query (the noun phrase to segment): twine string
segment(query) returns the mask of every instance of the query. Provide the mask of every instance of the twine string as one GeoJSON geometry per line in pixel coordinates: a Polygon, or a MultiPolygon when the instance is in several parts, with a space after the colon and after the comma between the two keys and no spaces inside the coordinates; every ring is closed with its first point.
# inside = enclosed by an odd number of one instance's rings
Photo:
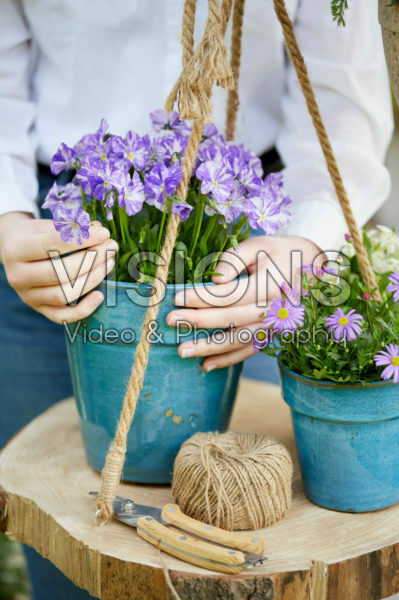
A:
{"type": "MultiPolygon", "coordinates": [[[[224,25],[218,0],[208,0],[208,16],[204,33],[198,48],[194,52],[194,25],[196,0],[186,0],[182,26],[183,66],[182,73],[166,102],[165,110],[170,112],[177,97],[181,108],[181,117],[193,119],[193,124],[182,166],[182,177],[176,193],[186,202],[188,189],[204,124],[210,117],[211,106],[210,99],[213,83],[218,82],[227,88],[233,84],[230,65],[227,59],[227,51],[224,43],[223,29],[224,25]]],[[[124,399],[114,438],[109,449],[101,475],[101,488],[96,504],[96,520],[98,524],[106,523],[113,515],[113,503],[120,480],[126,455],[127,438],[134,416],[139,396],[143,386],[150,348],[150,326],[156,319],[162,299],[180,223],[179,215],[172,215],[168,224],[161,253],[161,261],[156,270],[153,294],[145,316],[140,339],[136,349],[135,358],[124,399]]],[[[223,15],[227,15],[228,6],[226,2],[223,15]]]]}
{"type": "Polygon", "coordinates": [[[382,301],[378,286],[367,252],[363,243],[362,236],[355,220],[348,196],[341,176],[333,150],[321,116],[319,108],[309,77],[307,68],[302,54],[299,48],[295,33],[293,24],[288,14],[284,0],[273,0],[275,11],[282,28],[286,46],[297,75],[299,82],[323,152],[331,179],[351,236],[361,272],[365,283],[369,291],[373,293],[375,300],[382,301]]]}

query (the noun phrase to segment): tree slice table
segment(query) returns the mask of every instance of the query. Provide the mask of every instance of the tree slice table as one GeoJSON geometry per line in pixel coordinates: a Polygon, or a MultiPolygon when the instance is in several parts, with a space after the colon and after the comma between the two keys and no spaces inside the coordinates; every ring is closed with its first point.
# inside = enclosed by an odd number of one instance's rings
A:
{"type": "MultiPolygon", "coordinates": [[[[294,500],[288,514],[278,523],[255,534],[264,537],[266,553],[269,559],[264,566],[231,577],[195,567],[162,553],[174,586],[181,599],[188,600],[245,599],[262,600],[381,600],[399,591],[399,506],[373,513],[348,514],[325,510],[309,502],[304,495],[297,466],[289,410],[281,399],[279,387],[250,380],[242,380],[231,426],[233,430],[261,432],[273,435],[288,447],[295,459],[294,500]]],[[[48,558],[76,584],[102,600],[155,600],[173,597],[167,586],[159,550],[139,538],[134,529],[115,521],[101,528],[93,523],[94,502],[87,492],[100,487],[100,476],[87,465],[82,445],[77,413],[73,399],[59,403],[37,418],[12,439],[0,455],[0,483],[6,492],[0,496],[0,528],[11,538],[29,545],[48,558]],[[2,520],[1,514],[7,504],[7,518],[2,520]]],[[[134,498],[137,502],[159,506],[172,501],[170,487],[125,484],[120,486],[120,494],[134,498]]]]}

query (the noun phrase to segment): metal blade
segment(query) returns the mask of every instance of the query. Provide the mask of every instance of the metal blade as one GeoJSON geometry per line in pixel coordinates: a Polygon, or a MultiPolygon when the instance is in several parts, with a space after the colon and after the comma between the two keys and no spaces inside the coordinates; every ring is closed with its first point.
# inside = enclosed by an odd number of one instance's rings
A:
{"type": "MultiPolygon", "coordinates": [[[[143,516],[151,516],[162,524],[168,525],[161,517],[161,509],[151,506],[138,504],[128,498],[117,496],[113,503],[114,516],[119,520],[131,526],[137,526],[137,519],[143,516]]],[[[99,494],[91,490],[90,494],[97,498],[99,494]]]]}

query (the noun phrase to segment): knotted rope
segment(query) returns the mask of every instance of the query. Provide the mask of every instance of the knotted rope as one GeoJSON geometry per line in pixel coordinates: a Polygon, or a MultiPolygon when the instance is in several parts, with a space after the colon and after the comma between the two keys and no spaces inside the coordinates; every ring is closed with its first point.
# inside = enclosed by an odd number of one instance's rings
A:
{"type": "Polygon", "coordinates": [[[374,290],[373,294],[376,301],[381,301],[381,297],[373,270],[366,250],[362,240],[362,236],[354,217],[349,200],[336,160],[327,132],[324,125],[310,80],[303,56],[299,48],[295,34],[293,24],[286,10],[285,0],[273,0],[276,14],[282,27],[285,43],[295,70],[311,117],[326,161],[329,173],[352,239],[360,268],[365,284],[370,292],[374,290]]]}
{"type": "MultiPolygon", "coordinates": [[[[177,191],[182,200],[186,201],[188,189],[204,124],[211,116],[211,91],[215,81],[227,89],[233,86],[233,78],[224,41],[224,32],[231,7],[231,2],[224,2],[223,17],[220,9],[219,0],[208,0],[208,16],[203,35],[194,53],[194,27],[196,0],[186,0],[182,25],[183,67],[182,72],[166,102],[165,110],[170,113],[177,97],[182,119],[193,119],[193,124],[182,167],[182,178],[177,191]]],[[[126,453],[127,436],[133,420],[138,399],[143,386],[150,348],[149,333],[151,323],[157,318],[160,302],[163,297],[164,289],[178,232],[180,220],[177,215],[172,215],[169,221],[161,254],[163,261],[157,268],[154,285],[154,292],[145,317],[140,340],[136,349],[135,360],[131,373],[114,439],[109,450],[102,473],[101,489],[96,505],[96,517],[99,524],[106,522],[113,514],[112,506],[120,480],[126,453]]]]}
{"type": "Polygon", "coordinates": [[[235,0],[234,4],[232,30],[232,40],[230,58],[230,63],[235,83],[234,88],[230,89],[228,93],[226,122],[226,140],[233,140],[235,136],[236,123],[239,104],[238,85],[241,59],[242,39],[242,31],[245,0],[235,0]]]}
{"type": "Polygon", "coordinates": [[[172,490],[173,497],[184,513],[198,520],[229,530],[256,530],[269,526],[284,516],[290,506],[291,500],[292,461],[286,448],[271,437],[261,434],[238,432],[229,432],[222,434],[210,432],[196,434],[183,444],[175,460],[172,490]]]}

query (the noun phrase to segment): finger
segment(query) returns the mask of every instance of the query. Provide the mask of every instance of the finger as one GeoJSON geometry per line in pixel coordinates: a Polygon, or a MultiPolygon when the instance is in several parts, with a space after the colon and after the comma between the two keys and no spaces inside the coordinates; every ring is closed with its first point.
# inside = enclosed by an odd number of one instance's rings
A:
{"type": "Polygon", "coordinates": [[[61,307],[41,305],[35,309],[52,321],[59,324],[70,323],[78,321],[87,317],[96,310],[103,301],[104,297],[100,291],[96,290],[84,297],[77,305],[72,307],[68,306],[61,307]]]}
{"type": "Polygon", "coordinates": [[[226,308],[183,309],[170,312],[167,316],[166,320],[168,325],[173,326],[178,326],[179,322],[185,321],[196,327],[205,328],[229,328],[241,326],[253,322],[260,322],[266,309],[259,307],[254,303],[232,307],[226,308]]]}
{"type": "Polygon", "coordinates": [[[15,260],[26,261],[38,260],[48,258],[50,251],[57,251],[61,255],[93,246],[101,243],[110,238],[110,231],[103,227],[90,227],[89,234],[89,238],[83,238],[81,246],[75,243],[66,243],[61,240],[60,233],[56,231],[50,219],[47,224],[45,219],[43,223],[33,231],[28,240],[21,238],[14,252],[15,260]]]}
{"type": "Polygon", "coordinates": [[[174,299],[175,306],[188,306],[194,308],[204,308],[230,306],[240,301],[245,297],[247,304],[256,297],[253,294],[255,290],[255,277],[252,282],[250,278],[245,277],[225,284],[215,285],[196,285],[178,293],[174,299]]]}
{"type": "Polygon", "coordinates": [[[240,362],[252,356],[255,352],[254,345],[251,343],[244,347],[236,351],[224,353],[217,356],[212,356],[205,359],[203,363],[203,369],[207,372],[211,371],[215,369],[226,367],[240,362]]]}
{"type": "Polygon", "coordinates": [[[273,285],[269,282],[266,269],[259,269],[257,273],[231,282],[214,286],[195,286],[180,292],[174,297],[174,304],[177,306],[183,306],[193,308],[216,308],[246,305],[255,303],[264,310],[269,302],[280,293],[280,289],[278,285],[273,285]]]}
{"type": "Polygon", "coordinates": [[[180,345],[178,349],[179,355],[183,358],[198,356],[208,356],[221,354],[241,349],[245,347],[252,342],[253,334],[261,327],[259,323],[253,323],[244,327],[212,334],[207,338],[201,338],[185,342],[180,345]]]}
{"type": "Polygon", "coordinates": [[[27,289],[35,287],[44,287],[74,282],[77,277],[84,275],[98,266],[105,263],[118,248],[118,243],[114,240],[108,240],[103,243],[58,259],[48,259],[22,263],[18,263],[15,267],[17,273],[18,279],[21,283],[20,288],[27,289]],[[94,259],[87,260],[87,252],[95,252],[94,259]],[[57,265],[56,261],[61,260],[61,265],[57,265]]]}
{"type": "Polygon", "coordinates": [[[215,269],[216,274],[212,278],[215,283],[225,283],[231,281],[237,277],[242,273],[247,271],[256,262],[257,256],[257,252],[262,249],[267,251],[268,239],[266,236],[253,236],[240,243],[237,250],[230,249],[223,252],[215,269]]]}
{"type": "Polygon", "coordinates": [[[81,296],[99,285],[109,272],[113,269],[115,262],[115,258],[110,258],[105,264],[101,264],[89,272],[77,278],[72,285],[68,283],[62,285],[39,288],[40,287],[32,288],[20,296],[27,303],[32,306],[46,305],[51,306],[62,306],[76,301],[81,296]]]}

